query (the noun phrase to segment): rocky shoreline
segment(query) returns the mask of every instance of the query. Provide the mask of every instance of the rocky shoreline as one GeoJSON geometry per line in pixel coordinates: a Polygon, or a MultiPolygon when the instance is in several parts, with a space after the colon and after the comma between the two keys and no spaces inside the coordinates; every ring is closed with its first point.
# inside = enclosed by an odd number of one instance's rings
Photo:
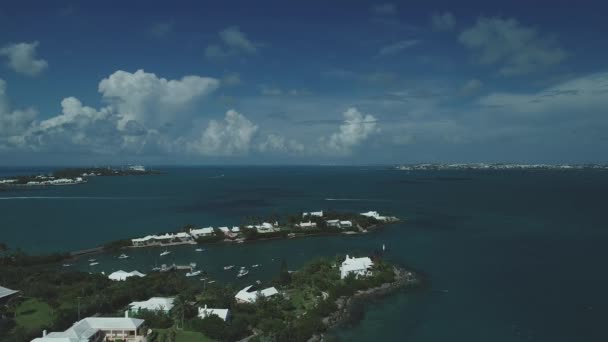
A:
{"type": "MultiPolygon", "coordinates": [[[[403,289],[421,287],[424,282],[422,276],[416,273],[394,265],[393,269],[395,276],[394,282],[386,283],[374,288],[358,291],[353,296],[347,297],[341,297],[336,300],[337,310],[322,320],[324,325],[329,329],[336,327],[347,321],[351,316],[352,310],[356,303],[367,300],[382,297],[403,289]]],[[[324,334],[312,336],[308,342],[320,342],[324,341],[324,334]]]]}

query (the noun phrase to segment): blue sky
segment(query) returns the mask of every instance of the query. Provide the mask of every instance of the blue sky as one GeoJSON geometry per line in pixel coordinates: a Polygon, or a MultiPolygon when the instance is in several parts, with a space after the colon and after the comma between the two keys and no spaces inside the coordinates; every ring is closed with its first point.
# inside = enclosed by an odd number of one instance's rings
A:
{"type": "Polygon", "coordinates": [[[506,161],[513,162],[605,162],[608,148],[608,47],[604,41],[608,26],[603,15],[608,9],[600,2],[579,2],[574,7],[564,1],[536,2],[510,1],[505,3],[430,1],[414,5],[405,2],[309,1],[301,4],[279,1],[171,2],[63,2],[5,1],[0,6],[0,165],[137,163],[156,164],[337,164],[506,161]]]}

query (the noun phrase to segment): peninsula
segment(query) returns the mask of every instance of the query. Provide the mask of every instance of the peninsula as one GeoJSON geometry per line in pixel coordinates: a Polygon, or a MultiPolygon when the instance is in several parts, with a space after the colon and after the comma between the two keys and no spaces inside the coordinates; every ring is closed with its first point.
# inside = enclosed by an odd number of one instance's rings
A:
{"type": "Polygon", "coordinates": [[[71,168],[59,169],[49,174],[21,175],[0,179],[0,188],[27,186],[41,186],[64,185],[70,185],[86,183],[90,177],[103,176],[136,176],[156,174],[160,174],[160,171],[153,170],[149,170],[140,165],[136,165],[120,168],[104,167],[82,168],[71,168]]]}

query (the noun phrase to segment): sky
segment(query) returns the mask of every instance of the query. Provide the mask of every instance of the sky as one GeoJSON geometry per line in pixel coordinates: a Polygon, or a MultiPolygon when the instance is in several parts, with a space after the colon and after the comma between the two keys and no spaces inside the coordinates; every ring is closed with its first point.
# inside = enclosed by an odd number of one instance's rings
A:
{"type": "Polygon", "coordinates": [[[237,164],[308,164],[341,165],[446,162],[608,163],[608,23],[605,19],[608,7],[604,2],[528,1],[425,1],[420,3],[359,1],[128,1],[9,1],[0,2],[0,166],[134,164],[172,165],[237,164]]]}

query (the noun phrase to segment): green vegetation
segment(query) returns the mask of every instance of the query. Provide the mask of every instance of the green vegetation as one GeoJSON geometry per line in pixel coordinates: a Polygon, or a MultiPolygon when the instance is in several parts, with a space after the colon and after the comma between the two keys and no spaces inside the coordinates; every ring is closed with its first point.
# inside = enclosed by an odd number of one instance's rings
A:
{"type": "Polygon", "coordinates": [[[372,277],[340,279],[338,266],[343,258],[314,260],[296,272],[288,271],[287,261],[283,260],[272,283],[282,294],[266,298],[259,298],[255,304],[242,304],[235,302],[234,296],[239,289],[212,284],[205,287],[201,282],[190,281],[179,272],[152,273],[143,278],[133,277],[123,282],[112,282],[105,275],[77,272],[58,267],[56,257],[30,257],[22,253],[12,252],[7,248],[2,250],[2,262],[0,266],[0,283],[7,287],[20,290],[23,296],[9,306],[4,308],[0,315],[8,317],[8,324],[0,324],[0,340],[27,341],[40,335],[42,330],[63,331],[80,317],[96,315],[109,316],[122,316],[129,303],[157,296],[176,297],[173,309],[168,313],[149,312],[143,311],[132,315],[146,320],[147,325],[155,331],[149,341],[203,341],[207,340],[234,341],[256,334],[251,341],[306,341],[313,335],[327,330],[322,320],[337,309],[336,301],[342,297],[352,296],[356,291],[372,288],[394,280],[393,267],[375,257],[372,277]],[[202,319],[198,317],[198,308],[205,305],[211,308],[230,309],[229,321],[224,321],[215,315],[202,319]]]}

